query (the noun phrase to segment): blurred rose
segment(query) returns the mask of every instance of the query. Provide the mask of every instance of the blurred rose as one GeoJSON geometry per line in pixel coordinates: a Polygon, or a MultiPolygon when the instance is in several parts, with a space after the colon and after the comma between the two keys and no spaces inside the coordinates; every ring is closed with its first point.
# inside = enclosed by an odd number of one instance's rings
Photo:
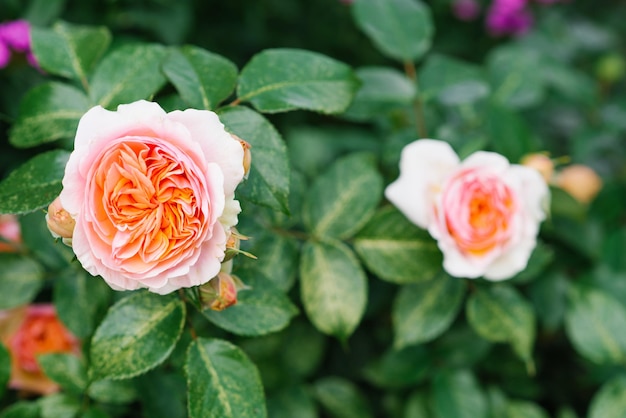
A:
{"type": "Polygon", "coordinates": [[[545,218],[544,208],[549,192],[546,183],[536,170],[517,165],[512,165],[501,155],[489,152],[476,152],[462,162],[447,143],[435,140],[426,139],[416,141],[406,146],[402,152],[399,178],[386,188],[386,197],[415,224],[426,229],[436,239],[444,257],[444,269],[452,276],[474,278],[481,276],[491,280],[507,279],[524,269],[535,246],[540,222],[545,218]]]}
{"type": "Polygon", "coordinates": [[[228,134],[214,112],[191,109],[167,113],[156,103],[140,101],[127,105],[120,105],[115,113],[97,106],[88,111],[80,120],[75,140],[75,148],[67,164],[60,199],[63,207],[76,221],[72,239],[73,250],[83,267],[93,275],[100,275],[115,290],[146,288],[155,293],[166,294],[180,288],[201,285],[217,275],[225,252],[228,230],[236,224],[240,206],[234,198],[235,187],[242,181],[244,152],[240,143],[228,134]]]}
{"type": "Polygon", "coordinates": [[[601,179],[594,170],[587,166],[578,164],[574,164],[566,167],[561,170],[557,176],[556,181],[556,185],[560,187],[582,203],[589,203],[594,199],[601,189],[603,184],[601,179]]]}
{"type": "Polygon", "coordinates": [[[16,252],[16,244],[19,244],[21,241],[21,235],[20,226],[17,217],[13,215],[0,215],[0,236],[5,242],[0,241],[0,252],[16,252]]]}
{"type": "Polygon", "coordinates": [[[80,353],[80,343],[64,326],[59,320],[53,305],[49,304],[36,304],[25,307],[0,312],[0,338],[7,347],[11,356],[11,374],[9,385],[12,388],[40,394],[47,394],[57,391],[59,388],[57,384],[44,375],[37,362],[37,355],[52,353],[80,353]]]}
{"type": "Polygon", "coordinates": [[[525,156],[521,159],[521,164],[527,167],[533,168],[539,172],[547,183],[551,182],[554,172],[554,164],[547,154],[535,153],[533,154],[529,154],[525,156]]]}

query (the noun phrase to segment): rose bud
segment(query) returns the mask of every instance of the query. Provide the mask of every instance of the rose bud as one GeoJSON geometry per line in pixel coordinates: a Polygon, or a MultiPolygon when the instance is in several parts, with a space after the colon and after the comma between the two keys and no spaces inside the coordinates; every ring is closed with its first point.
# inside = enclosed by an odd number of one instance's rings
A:
{"type": "Polygon", "coordinates": [[[231,134],[232,137],[238,141],[239,141],[244,151],[243,163],[244,173],[244,179],[247,179],[249,172],[251,164],[251,152],[250,150],[251,146],[248,142],[233,134],[231,134]]]}
{"type": "Polygon", "coordinates": [[[16,252],[21,241],[21,232],[20,225],[16,216],[12,215],[0,215],[0,252],[16,252]]]}
{"type": "Polygon", "coordinates": [[[574,164],[564,168],[558,175],[556,180],[556,184],[579,201],[583,203],[589,203],[594,199],[601,189],[603,184],[601,179],[594,170],[587,166],[578,164],[574,164]]]}
{"type": "Polygon", "coordinates": [[[49,205],[46,216],[46,220],[48,228],[52,235],[56,238],[62,238],[64,243],[71,245],[71,240],[76,223],[69,213],[63,208],[59,196],[49,205]]]}
{"type": "Polygon", "coordinates": [[[239,289],[245,288],[245,286],[240,279],[233,275],[221,271],[219,274],[207,283],[199,287],[202,307],[217,311],[221,311],[237,303],[237,293],[239,289]]]}
{"type": "Polygon", "coordinates": [[[550,182],[554,173],[554,164],[552,160],[545,154],[540,153],[526,154],[521,160],[521,164],[524,166],[536,169],[548,183],[550,182]]]}

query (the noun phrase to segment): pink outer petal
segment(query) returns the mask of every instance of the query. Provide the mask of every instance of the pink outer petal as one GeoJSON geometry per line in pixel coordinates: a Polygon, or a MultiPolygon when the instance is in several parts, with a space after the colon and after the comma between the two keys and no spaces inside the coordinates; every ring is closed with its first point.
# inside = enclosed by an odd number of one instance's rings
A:
{"type": "Polygon", "coordinates": [[[0,25],[0,39],[4,40],[7,46],[16,51],[24,53],[30,50],[30,24],[24,20],[15,20],[0,25]]]}
{"type": "Polygon", "coordinates": [[[0,39],[0,69],[6,67],[9,63],[11,59],[11,52],[7,45],[5,44],[1,38],[0,39]]]}
{"type": "Polygon", "coordinates": [[[234,195],[235,188],[242,180],[244,175],[243,160],[244,152],[241,144],[225,131],[224,126],[215,113],[206,111],[201,111],[194,109],[188,109],[184,111],[174,111],[167,115],[169,119],[184,124],[190,131],[195,139],[199,141],[207,162],[213,162],[218,164],[222,170],[225,178],[224,187],[225,193],[227,197],[234,195]]]}
{"type": "Polygon", "coordinates": [[[407,218],[417,225],[423,228],[428,228],[434,220],[433,205],[442,185],[449,174],[455,170],[459,163],[458,157],[449,144],[442,141],[427,139],[420,139],[409,144],[403,149],[400,162],[400,177],[386,188],[385,195],[407,218]]]}

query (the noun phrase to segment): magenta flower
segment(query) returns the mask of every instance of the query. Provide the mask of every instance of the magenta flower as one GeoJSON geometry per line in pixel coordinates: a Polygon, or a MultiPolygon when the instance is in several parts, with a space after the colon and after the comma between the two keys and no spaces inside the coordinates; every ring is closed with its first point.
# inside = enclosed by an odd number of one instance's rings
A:
{"type": "Polygon", "coordinates": [[[32,52],[30,43],[30,24],[24,20],[16,20],[0,24],[0,68],[6,67],[10,60],[12,51],[26,55],[27,60],[31,66],[38,67],[36,60],[32,52]]]}
{"type": "Polygon", "coordinates": [[[494,0],[487,13],[486,24],[488,30],[493,36],[514,35],[521,35],[527,32],[532,25],[533,21],[532,16],[526,8],[527,4],[527,0],[494,0]]]}

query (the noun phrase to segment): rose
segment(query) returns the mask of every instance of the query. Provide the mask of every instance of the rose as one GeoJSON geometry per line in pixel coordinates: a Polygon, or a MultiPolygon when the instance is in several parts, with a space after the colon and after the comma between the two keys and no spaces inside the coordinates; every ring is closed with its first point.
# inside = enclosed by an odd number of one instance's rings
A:
{"type": "Polygon", "coordinates": [[[408,145],[402,151],[399,178],[387,187],[385,195],[410,221],[427,230],[436,239],[444,257],[444,269],[453,276],[472,278],[482,276],[491,280],[500,280],[508,278],[524,269],[535,246],[540,222],[545,218],[544,206],[549,193],[546,183],[536,170],[518,165],[512,165],[501,155],[489,152],[476,152],[462,162],[447,143],[423,138],[408,145]]]}
{"type": "Polygon", "coordinates": [[[0,215],[0,252],[16,252],[19,244],[21,241],[21,230],[20,225],[15,215],[0,215]]]}
{"type": "Polygon", "coordinates": [[[38,355],[50,353],[71,353],[79,355],[80,351],[80,343],[65,327],[59,320],[53,305],[49,304],[36,304],[28,306],[0,312],[0,338],[9,350],[11,357],[11,374],[9,384],[11,388],[42,394],[49,394],[59,390],[59,386],[48,378],[42,371],[36,359],[38,355]]]}
{"type": "Polygon", "coordinates": [[[155,293],[166,294],[180,288],[201,285],[218,274],[225,251],[228,232],[236,223],[240,207],[234,196],[235,187],[242,181],[244,152],[240,143],[227,132],[214,112],[191,109],[167,113],[156,103],[139,101],[126,105],[120,105],[116,111],[109,111],[97,106],[88,111],[80,120],[75,139],[75,146],[66,167],[60,199],[62,206],[76,222],[72,237],[72,246],[78,260],[89,273],[101,276],[115,290],[146,288],[155,293]]]}

